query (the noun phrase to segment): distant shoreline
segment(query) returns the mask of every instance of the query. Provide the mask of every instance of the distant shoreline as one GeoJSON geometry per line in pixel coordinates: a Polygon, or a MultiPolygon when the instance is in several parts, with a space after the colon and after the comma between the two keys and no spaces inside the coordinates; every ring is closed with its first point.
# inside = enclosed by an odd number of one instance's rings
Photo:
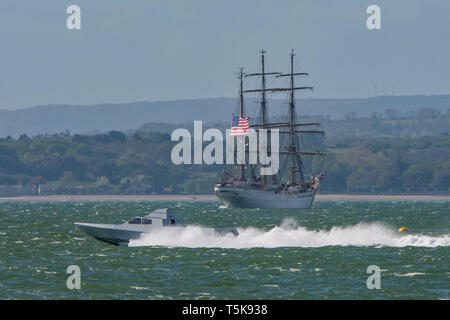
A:
{"type": "MultiPolygon", "coordinates": [[[[28,196],[6,197],[0,197],[0,202],[5,201],[220,201],[213,195],[172,195],[169,194],[165,195],[62,195],[28,196]]],[[[385,195],[381,194],[375,195],[349,194],[319,194],[316,197],[316,201],[392,201],[396,200],[403,201],[407,200],[416,201],[450,201],[450,194],[434,195],[429,195],[425,194],[419,195],[385,195]]]]}

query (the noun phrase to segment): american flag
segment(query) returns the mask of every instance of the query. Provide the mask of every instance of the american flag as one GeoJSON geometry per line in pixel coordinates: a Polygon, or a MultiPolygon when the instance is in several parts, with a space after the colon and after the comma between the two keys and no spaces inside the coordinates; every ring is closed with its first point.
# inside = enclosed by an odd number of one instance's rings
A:
{"type": "Polygon", "coordinates": [[[249,118],[247,117],[234,117],[233,115],[232,125],[231,129],[230,136],[244,136],[248,135],[249,125],[249,118]]]}

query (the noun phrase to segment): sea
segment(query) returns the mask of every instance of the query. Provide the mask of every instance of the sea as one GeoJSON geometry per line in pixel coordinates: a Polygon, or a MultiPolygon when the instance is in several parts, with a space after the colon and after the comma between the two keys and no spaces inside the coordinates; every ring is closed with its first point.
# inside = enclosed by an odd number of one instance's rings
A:
{"type": "Polygon", "coordinates": [[[219,201],[0,201],[0,299],[289,299],[450,299],[450,201],[316,201],[310,210],[247,209],[228,209],[221,206],[219,201]],[[110,223],[121,223],[135,216],[145,215],[157,208],[169,208],[187,226],[183,231],[149,234],[133,241],[127,246],[114,246],[89,237],[75,226],[73,222],[110,223]],[[205,231],[205,227],[236,227],[240,235],[212,236],[205,231]],[[397,231],[402,226],[408,228],[407,232],[397,231]]]}

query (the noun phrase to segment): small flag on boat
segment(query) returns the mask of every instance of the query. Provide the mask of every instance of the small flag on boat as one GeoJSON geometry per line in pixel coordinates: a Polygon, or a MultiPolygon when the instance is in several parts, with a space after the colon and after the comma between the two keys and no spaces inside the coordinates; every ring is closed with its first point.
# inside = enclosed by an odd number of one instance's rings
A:
{"type": "Polygon", "coordinates": [[[247,117],[235,117],[233,116],[231,131],[230,136],[244,136],[248,135],[249,125],[249,118],[247,117]]]}

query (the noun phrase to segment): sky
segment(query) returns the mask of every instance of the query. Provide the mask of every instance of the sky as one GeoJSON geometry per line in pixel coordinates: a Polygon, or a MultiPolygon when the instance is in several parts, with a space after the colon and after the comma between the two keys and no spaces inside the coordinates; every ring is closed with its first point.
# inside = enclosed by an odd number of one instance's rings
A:
{"type": "MultiPolygon", "coordinates": [[[[0,109],[13,110],[37,105],[56,104],[81,104],[116,103],[224,97],[237,97],[238,84],[235,74],[242,65],[247,72],[257,72],[260,66],[260,49],[266,49],[267,70],[287,72],[289,67],[289,54],[292,47],[296,50],[296,71],[310,73],[310,77],[302,80],[302,84],[314,86],[315,91],[303,95],[312,98],[352,98],[374,96],[376,87],[378,95],[450,94],[450,17],[450,1],[444,0],[250,0],[172,0],[168,1],[108,0],[42,0],[38,1],[2,0],[0,4],[0,109]],[[81,8],[81,30],[70,30],[66,28],[67,7],[74,4],[81,8]],[[369,30],[366,25],[368,5],[377,4],[381,10],[381,30],[369,30]]],[[[255,83],[247,82],[246,87],[259,86],[255,83]]]]}

